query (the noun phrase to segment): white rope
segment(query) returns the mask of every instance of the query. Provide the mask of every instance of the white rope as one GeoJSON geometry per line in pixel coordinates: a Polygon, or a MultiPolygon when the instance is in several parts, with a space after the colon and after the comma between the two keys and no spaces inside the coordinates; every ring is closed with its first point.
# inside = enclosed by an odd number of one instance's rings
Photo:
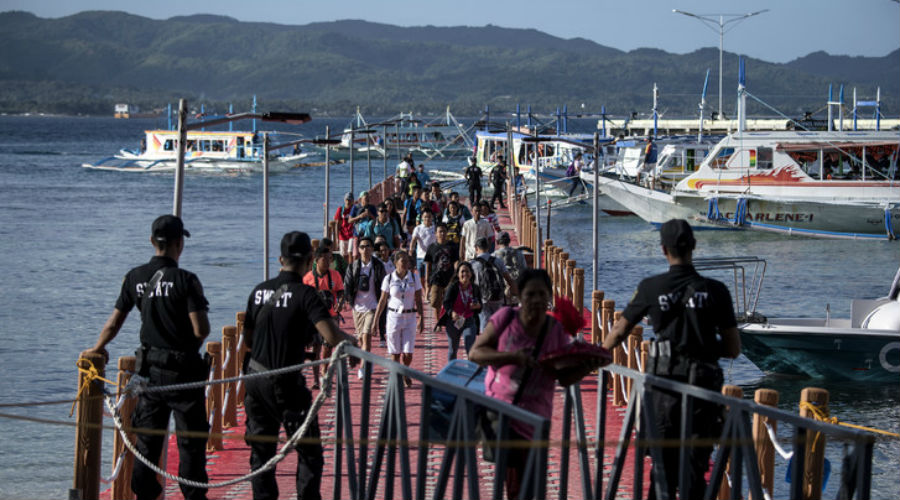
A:
{"type": "Polygon", "coordinates": [[[629,396],[626,387],[625,377],[624,376],[620,376],[619,378],[623,397],[627,405],[629,402],[629,396]]]}
{"type": "Polygon", "coordinates": [[[114,481],[118,476],[120,472],[124,462],[125,451],[123,450],[121,454],[118,456],[115,467],[112,473],[109,477],[101,477],[100,481],[104,483],[110,483],[114,481]]]}
{"type": "Polygon", "coordinates": [[[768,435],[775,449],[778,453],[783,459],[788,460],[793,456],[793,452],[787,452],[781,447],[777,441],[774,430],[768,422],[763,423],[766,427],[768,435]]]}
{"type": "MultiPolygon", "coordinates": [[[[344,347],[349,344],[345,340],[337,346],[329,360],[322,360],[329,363],[322,382],[322,389],[313,402],[302,425],[288,440],[275,455],[261,467],[243,476],[219,483],[201,483],[170,474],[139,453],[132,442],[128,439],[125,431],[122,426],[121,417],[116,410],[113,417],[116,428],[120,434],[126,447],[139,460],[156,473],[168,479],[191,487],[209,489],[229,486],[252,478],[272,468],[279,462],[285,458],[288,452],[296,447],[298,442],[303,438],[326,398],[330,396],[332,380],[336,365],[335,361],[340,357],[344,347]]],[[[111,411],[115,410],[110,397],[106,395],[105,400],[107,406],[111,411]]],[[[264,376],[268,376],[279,372],[283,369],[258,372],[264,376]]]]}
{"type": "Polygon", "coordinates": [[[231,355],[231,350],[228,350],[222,363],[223,371],[229,364],[231,359],[232,353],[231,355]]]}
{"type": "Polygon", "coordinates": [[[223,403],[221,411],[222,417],[226,416],[227,410],[229,403],[231,391],[226,391],[225,394],[223,403]]]}
{"type": "Polygon", "coordinates": [[[209,396],[209,392],[213,382],[215,373],[214,368],[211,367],[209,371],[209,375],[207,381],[208,383],[204,385],[206,385],[205,390],[205,396],[208,400],[209,396]]]}

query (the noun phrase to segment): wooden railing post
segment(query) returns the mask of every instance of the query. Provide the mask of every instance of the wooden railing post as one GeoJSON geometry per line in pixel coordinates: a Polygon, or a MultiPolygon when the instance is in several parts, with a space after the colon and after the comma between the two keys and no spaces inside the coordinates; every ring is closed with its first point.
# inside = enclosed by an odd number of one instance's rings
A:
{"type": "Polygon", "coordinates": [[[641,366],[641,370],[643,373],[647,373],[647,363],[651,341],[647,340],[643,340],[640,346],[641,366]]]}
{"type": "MultiPolygon", "coordinates": [[[[86,384],[88,375],[79,371],[78,378],[78,388],[83,388],[78,397],[76,420],[76,432],[73,489],[80,492],[81,498],[87,500],[99,498],[99,490],[102,444],[103,392],[102,381],[96,380],[86,384]]],[[[91,352],[82,352],[78,364],[79,368],[88,369],[92,364],[100,378],[105,376],[105,360],[102,354],[91,352]]]]}
{"type": "Polygon", "coordinates": [[[604,342],[609,334],[614,318],[615,301],[610,299],[602,300],[601,312],[601,343],[604,342]]]}
{"type": "MultiPolygon", "coordinates": [[[[222,340],[223,352],[223,357],[228,361],[223,364],[223,378],[231,378],[237,376],[238,372],[238,354],[236,334],[237,330],[235,326],[225,326],[222,331],[223,341],[222,340]]],[[[229,382],[223,385],[224,398],[223,425],[226,429],[237,425],[237,399],[236,382],[229,382]]]]}
{"type": "MultiPolygon", "coordinates": [[[[207,414],[210,424],[210,435],[207,444],[207,451],[221,450],[223,448],[222,441],[222,386],[221,384],[207,385],[207,414]]],[[[222,378],[221,357],[221,342],[207,342],[207,351],[211,358],[211,362],[212,380],[219,380],[222,378]]]]}
{"type": "Polygon", "coordinates": [[[604,292],[600,290],[593,290],[591,297],[591,343],[596,344],[600,344],[602,341],[601,331],[602,325],[602,305],[604,296],[604,292]]]}
{"type": "MultiPolygon", "coordinates": [[[[720,500],[728,500],[731,496],[731,489],[728,478],[732,473],[732,466],[733,462],[730,456],[726,466],[726,477],[723,477],[721,482],[717,499],[720,500]]],[[[743,399],[743,392],[740,387],[733,385],[724,385],[721,391],[723,395],[733,397],[737,399],[743,399]]]]}
{"type": "MultiPolygon", "coordinates": [[[[236,313],[236,331],[238,339],[237,344],[237,354],[236,364],[238,372],[240,372],[244,365],[244,360],[246,356],[249,356],[249,349],[244,338],[244,326],[245,312],[241,311],[241,312],[236,313]]],[[[237,383],[236,392],[236,405],[242,407],[243,405],[245,391],[245,387],[243,381],[237,383]]]]}
{"type": "MultiPolygon", "coordinates": [[[[623,383],[623,377],[617,373],[611,378],[613,393],[613,403],[617,406],[625,406],[625,397],[623,383]]],[[[627,366],[627,357],[621,344],[618,344],[613,350],[613,363],[623,366],[627,366]]],[[[613,315],[614,320],[618,320],[621,315],[621,311],[615,311],[613,315]]]]}
{"type": "Polygon", "coordinates": [[[574,285],[575,269],[576,261],[572,259],[566,259],[565,262],[565,295],[570,301],[574,303],[575,296],[574,291],[574,285]]]}
{"type": "MultiPolygon", "coordinates": [[[[113,435],[113,453],[112,468],[114,473],[117,466],[117,461],[121,458],[123,462],[116,477],[112,480],[111,491],[111,499],[132,500],[134,495],[130,488],[134,457],[132,453],[126,451],[124,443],[119,432],[115,431],[113,435]]],[[[119,357],[118,364],[119,373],[117,379],[117,399],[122,397],[135,369],[136,360],[134,356],[119,357]]],[[[132,414],[136,405],[136,400],[132,397],[126,397],[119,410],[120,417],[124,426],[130,427],[132,414]]],[[[132,432],[128,432],[127,437],[133,443],[136,435],[132,432]]]]}
{"type": "Polygon", "coordinates": [[[574,299],[573,301],[578,312],[583,315],[584,305],[584,282],[585,270],[581,268],[576,268],[575,270],[574,299]]]}
{"type": "MultiPolygon", "coordinates": [[[[777,420],[754,413],[752,434],[761,478],[762,487],[772,495],[774,486],[774,474],[775,448],[769,437],[766,424],[772,427],[774,435],[777,431],[777,420]]],[[[755,390],[754,401],[759,404],[773,407],[777,407],[779,395],[778,391],[762,388],[755,390]]]]}
{"type": "MultiPolygon", "coordinates": [[[[802,499],[807,500],[817,500],[821,499],[824,464],[824,453],[826,442],[826,436],[821,433],[807,430],[803,478],[803,492],[802,499]]],[[[823,414],[828,415],[829,394],[827,390],[819,388],[808,387],[801,390],[800,407],[800,417],[816,418],[814,412],[806,407],[804,403],[817,407],[823,414]]]]}
{"type": "MultiPolygon", "coordinates": [[[[643,327],[640,325],[634,325],[626,340],[628,346],[627,361],[627,367],[632,370],[641,371],[639,365],[640,348],[643,337],[643,327]]],[[[630,377],[626,381],[625,391],[630,395],[633,381],[630,377]]]]}
{"type": "Polygon", "coordinates": [[[557,289],[556,294],[562,296],[566,296],[565,289],[566,278],[565,273],[566,269],[566,265],[569,255],[567,252],[561,251],[564,249],[560,248],[557,257],[556,265],[557,285],[557,289]]]}

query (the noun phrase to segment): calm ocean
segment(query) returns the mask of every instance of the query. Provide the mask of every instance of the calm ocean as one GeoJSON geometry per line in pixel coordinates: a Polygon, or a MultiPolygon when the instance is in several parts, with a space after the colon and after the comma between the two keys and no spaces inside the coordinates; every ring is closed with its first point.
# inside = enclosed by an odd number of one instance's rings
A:
{"type": "MultiPolygon", "coordinates": [[[[173,175],[88,171],[80,164],[97,161],[123,148],[136,149],[145,129],[165,126],[165,120],[117,120],[102,118],[0,117],[0,279],[0,405],[70,399],[75,396],[75,362],[79,351],[92,346],[116,299],[124,273],[153,254],[148,239],[150,222],[158,215],[171,212],[173,175]]],[[[828,303],[834,317],[849,316],[850,299],[884,296],[900,261],[898,243],[812,240],[753,233],[711,231],[698,233],[698,256],[760,256],[769,262],[759,310],[769,316],[822,316],[828,303]]],[[[243,308],[250,289],[262,278],[262,176],[187,176],[185,184],[183,218],[191,234],[180,264],[199,275],[209,300],[214,336],[243,308]]],[[[68,404],[0,409],[0,454],[0,499],[63,498],[71,484],[74,435],[68,404]]],[[[900,432],[900,383],[882,386],[768,379],[742,356],[726,375],[749,394],[759,386],[781,390],[781,407],[796,412],[800,389],[811,384],[831,390],[832,415],[844,421],[900,432]]],[[[622,307],[641,278],[666,269],[655,230],[636,218],[604,218],[601,222],[600,287],[622,307]]],[[[316,166],[270,178],[272,249],[285,231],[300,230],[321,234],[324,170],[316,166]]],[[[576,206],[554,212],[550,236],[566,248],[591,277],[590,206],[576,206]]],[[[900,487],[900,442],[879,441],[875,454],[875,473],[872,498],[896,498],[900,487]]],[[[139,322],[133,313],[110,349],[112,359],[134,353],[139,322]]],[[[349,189],[349,168],[345,165],[332,169],[332,207],[349,189]]],[[[340,130],[347,119],[316,120],[299,128],[309,136],[324,132],[325,124],[340,130]]],[[[356,163],[355,190],[367,188],[369,175],[364,158],[356,163]]],[[[434,161],[428,168],[459,170],[462,161],[434,161]]],[[[374,181],[382,179],[382,161],[373,159],[374,181]]],[[[585,121],[572,125],[587,130],[593,125],[585,121]]],[[[109,472],[109,453],[105,454],[104,474],[109,472]]],[[[784,478],[783,467],[775,481],[784,478]]],[[[103,438],[109,447],[111,434],[103,438]]]]}

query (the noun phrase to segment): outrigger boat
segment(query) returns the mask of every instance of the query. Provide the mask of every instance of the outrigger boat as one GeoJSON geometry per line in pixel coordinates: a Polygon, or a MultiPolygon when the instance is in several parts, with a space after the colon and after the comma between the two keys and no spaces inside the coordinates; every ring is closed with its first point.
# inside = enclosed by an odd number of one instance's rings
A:
{"type": "MultiPolygon", "coordinates": [[[[229,172],[250,173],[262,171],[262,136],[259,132],[239,131],[188,131],[185,147],[185,170],[196,172],[229,172]]],[[[116,155],[92,164],[86,163],[81,166],[89,169],[128,172],[172,172],[176,169],[178,134],[178,130],[147,130],[142,145],[142,150],[137,152],[122,150],[116,155]]],[[[282,156],[270,156],[269,172],[284,172],[299,166],[300,160],[308,157],[313,153],[296,151],[291,154],[282,156]]]]}
{"type": "Polygon", "coordinates": [[[867,238],[877,239],[894,238],[900,233],[900,184],[897,173],[898,148],[900,136],[897,132],[814,132],[781,131],[777,132],[745,132],[725,136],[694,173],[681,180],[669,193],[610,178],[601,179],[601,190],[650,223],[657,225],[673,217],[681,217],[700,227],[720,227],[746,228],[820,237],[867,238]]]}
{"type": "Polygon", "coordinates": [[[368,123],[358,110],[348,126],[342,131],[341,143],[329,147],[331,158],[347,159],[350,155],[350,145],[352,140],[354,154],[364,158],[368,154],[377,155],[379,158],[410,154],[420,155],[427,158],[448,157],[468,154],[474,145],[466,129],[451,113],[448,106],[443,116],[425,123],[413,117],[413,113],[403,113],[378,123],[368,123]]]}
{"type": "Polygon", "coordinates": [[[751,257],[730,259],[695,259],[695,267],[699,270],[726,270],[735,280],[735,295],[743,353],[762,371],[775,374],[826,379],[897,383],[900,378],[900,268],[886,297],[872,300],[856,299],[852,300],[850,318],[831,318],[829,306],[825,306],[825,317],[813,318],[784,317],[778,318],[766,317],[756,312],[766,265],[764,260],[751,257]]]}

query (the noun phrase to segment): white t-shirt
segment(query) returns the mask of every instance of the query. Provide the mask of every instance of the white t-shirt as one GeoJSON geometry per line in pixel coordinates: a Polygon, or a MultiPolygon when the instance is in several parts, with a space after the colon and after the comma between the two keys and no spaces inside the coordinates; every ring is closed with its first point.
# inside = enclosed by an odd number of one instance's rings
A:
{"type": "Polygon", "coordinates": [[[411,171],[411,165],[404,160],[397,165],[395,172],[395,176],[398,178],[404,178],[408,177],[411,171]]]}
{"type": "Polygon", "coordinates": [[[415,292],[422,289],[421,283],[416,274],[411,271],[407,271],[406,277],[400,278],[395,271],[386,276],[382,284],[382,292],[389,292],[389,297],[388,308],[395,310],[401,309],[406,310],[415,308],[415,292]]]}
{"type": "Polygon", "coordinates": [[[430,226],[425,226],[423,223],[414,228],[412,235],[412,239],[416,244],[416,257],[419,259],[424,259],[428,247],[436,241],[435,231],[435,227],[433,224],[430,226]]]}
{"type": "Polygon", "coordinates": [[[380,295],[377,292],[373,274],[373,264],[371,260],[368,264],[361,265],[360,272],[360,279],[364,276],[368,276],[369,283],[369,287],[368,291],[357,290],[354,306],[355,312],[361,312],[374,311],[377,307],[378,299],[380,295]]]}
{"type": "Polygon", "coordinates": [[[476,255],[476,250],[475,245],[477,240],[483,237],[489,239],[494,237],[495,233],[494,229],[489,221],[482,217],[476,222],[474,218],[465,222],[462,227],[461,235],[465,240],[465,253],[464,260],[472,260],[476,255]]]}

